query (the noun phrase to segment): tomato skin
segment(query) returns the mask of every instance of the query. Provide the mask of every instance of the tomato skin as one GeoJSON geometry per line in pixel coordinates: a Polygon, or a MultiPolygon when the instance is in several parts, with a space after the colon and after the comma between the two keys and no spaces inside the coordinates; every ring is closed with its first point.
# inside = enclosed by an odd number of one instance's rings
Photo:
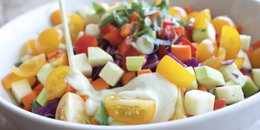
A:
{"type": "Polygon", "coordinates": [[[208,39],[206,39],[202,41],[199,45],[196,52],[195,57],[198,61],[198,62],[202,63],[203,62],[214,55],[215,56],[217,56],[218,51],[218,47],[217,47],[216,43],[214,43],[210,40],[208,39]]]}
{"type": "Polygon", "coordinates": [[[178,6],[174,6],[169,8],[169,14],[170,12],[171,16],[175,16],[176,14],[180,16],[181,19],[186,21],[188,17],[187,18],[187,14],[186,11],[182,8],[178,6]]]}
{"type": "Polygon", "coordinates": [[[78,39],[77,40],[75,44],[74,45],[75,49],[75,53],[77,54],[84,53],[88,56],[88,47],[98,47],[98,43],[96,37],[92,36],[84,35],[78,39]]]}
{"type": "Polygon", "coordinates": [[[118,29],[120,29],[111,24],[109,24],[105,25],[101,30],[102,35],[103,34],[107,34],[107,33],[117,30],[118,29]]]}
{"type": "Polygon", "coordinates": [[[158,32],[158,37],[162,39],[163,39],[165,35],[167,35],[171,38],[169,39],[174,39],[175,37],[175,30],[174,26],[170,25],[168,25],[164,27],[161,34],[160,33],[160,36],[158,32]]]}
{"type": "Polygon", "coordinates": [[[158,55],[157,53],[159,59],[161,59],[166,55],[169,53],[167,49],[165,48],[164,44],[162,44],[159,49],[158,51],[158,55]]]}
{"type": "Polygon", "coordinates": [[[218,99],[220,100],[216,100],[214,104],[214,109],[212,110],[216,110],[224,107],[225,105],[225,101],[227,100],[223,99],[218,99]]]}
{"type": "Polygon", "coordinates": [[[155,100],[151,99],[138,99],[140,98],[132,99],[126,99],[116,95],[107,95],[105,98],[105,107],[109,115],[110,116],[114,119],[120,122],[132,125],[139,124],[145,124],[149,123],[152,119],[155,113],[155,106],[156,108],[155,100]],[[123,102],[128,102],[128,104],[127,104],[123,102]]]}
{"type": "Polygon", "coordinates": [[[191,52],[192,56],[195,56],[196,50],[197,50],[191,43],[187,38],[185,38],[182,43],[182,45],[189,45],[191,48],[191,52]]]}
{"type": "Polygon", "coordinates": [[[226,52],[224,48],[220,47],[218,51],[218,55],[216,56],[214,56],[214,55],[203,62],[203,64],[207,65],[208,66],[218,70],[221,66],[221,62],[223,62],[225,60],[226,56],[226,52]]]}
{"type": "Polygon", "coordinates": [[[260,48],[255,49],[250,55],[249,58],[253,68],[260,68],[260,48]]]}
{"type": "Polygon", "coordinates": [[[116,47],[122,43],[124,39],[125,38],[121,36],[121,29],[119,29],[108,33],[104,35],[104,39],[108,40],[112,46],[116,47]]]}
{"type": "Polygon", "coordinates": [[[70,33],[72,44],[74,44],[80,31],[83,31],[85,26],[84,27],[84,22],[82,18],[78,14],[72,13],[70,17],[69,25],[68,25],[70,33]]]}
{"type": "Polygon", "coordinates": [[[140,54],[136,49],[132,47],[131,42],[134,41],[134,38],[133,38],[129,36],[128,37],[127,36],[119,46],[117,50],[121,56],[122,55],[123,57],[128,56],[136,56],[140,54]]]}

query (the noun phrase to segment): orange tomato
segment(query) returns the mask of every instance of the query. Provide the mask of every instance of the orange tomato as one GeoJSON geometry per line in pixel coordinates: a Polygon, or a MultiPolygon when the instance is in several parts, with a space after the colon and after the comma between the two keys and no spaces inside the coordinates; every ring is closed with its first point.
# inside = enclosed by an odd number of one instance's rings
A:
{"type": "Polygon", "coordinates": [[[236,29],[236,25],[235,24],[229,17],[225,16],[218,16],[214,18],[211,23],[212,23],[212,24],[215,29],[217,35],[221,35],[221,30],[224,25],[227,25],[234,28],[235,29],[236,29]]]}
{"type": "Polygon", "coordinates": [[[156,105],[154,100],[148,99],[141,99],[137,98],[135,99],[126,99],[116,95],[108,95],[106,96],[105,97],[105,107],[109,115],[110,116],[114,119],[120,122],[128,124],[133,124],[131,125],[138,124],[146,124],[150,122],[154,116],[155,110],[156,105]]]}
{"type": "Polygon", "coordinates": [[[69,122],[80,123],[84,124],[86,123],[84,119],[85,116],[90,122],[90,117],[91,116],[87,115],[85,108],[85,103],[83,99],[78,95],[73,93],[68,92],[62,97],[58,104],[55,116],[55,120],[56,119],[69,122]]]}
{"type": "Polygon", "coordinates": [[[48,100],[52,100],[56,98],[56,97],[60,97],[64,94],[66,89],[67,83],[64,82],[64,80],[69,73],[70,68],[68,67],[70,66],[60,66],[56,68],[52,71],[51,72],[48,76],[46,80],[45,89],[46,87],[46,93],[48,100]]]}
{"type": "MultiPolygon", "coordinates": [[[[13,73],[9,73],[9,74],[5,76],[2,80],[2,84],[6,89],[10,89],[11,88],[11,84],[14,82],[24,79],[24,77],[21,77],[13,73]]],[[[31,87],[34,85],[37,80],[35,76],[31,76],[33,77],[29,77],[27,78],[29,82],[31,87]]]]}
{"type": "Polygon", "coordinates": [[[249,58],[253,68],[260,68],[260,48],[255,49],[250,55],[249,58]]]}
{"type": "Polygon", "coordinates": [[[221,62],[223,62],[225,60],[226,56],[226,52],[224,48],[220,47],[218,51],[218,55],[217,57],[213,56],[208,59],[202,63],[204,64],[215,69],[219,69],[221,66],[221,62]]]}
{"type": "Polygon", "coordinates": [[[10,68],[13,72],[14,73],[19,76],[22,77],[28,77],[35,76],[46,62],[46,58],[44,54],[40,54],[40,55],[35,56],[31,59],[23,63],[18,67],[12,66],[10,68]]]}
{"type": "MultiPolygon", "coordinates": [[[[61,24],[62,22],[60,10],[57,10],[53,12],[50,18],[52,25],[55,26],[61,24]]],[[[67,18],[69,16],[68,12],[67,14],[66,12],[67,18]]]]}
{"type": "Polygon", "coordinates": [[[35,46],[35,40],[28,40],[26,44],[28,49],[30,50],[32,55],[37,55],[38,54],[37,50],[35,46]]]}
{"type": "Polygon", "coordinates": [[[203,28],[207,26],[211,21],[211,16],[210,9],[206,9],[202,11],[197,15],[193,24],[194,28],[198,29],[199,28],[203,28]]]}
{"type": "Polygon", "coordinates": [[[198,62],[202,63],[203,62],[209,58],[213,56],[217,56],[218,51],[218,47],[217,47],[216,43],[214,43],[210,40],[208,39],[206,39],[202,41],[199,45],[196,51],[195,58],[196,58],[198,62]]]}
{"type": "Polygon", "coordinates": [[[68,24],[71,38],[72,44],[74,44],[79,33],[79,32],[84,30],[84,24],[83,20],[78,14],[72,13],[70,17],[70,20],[68,24]]]}
{"type": "Polygon", "coordinates": [[[61,53],[59,54],[51,59],[50,58],[49,62],[51,65],[56,67],[64,65],[62,66],[68,66],[68,58],[66,54],[65,53],[61,53]]]}
{"type": "Polygon", "coordinates": [[[172,6],[174,7],[170,7],[169,10],[169,11],[172,17],[173,16],[174,17],[176,15],[180,16],[181,19],[187,21],[187,17],[188,19],[186,11],[182,8],[178,6],[172,6]]]}
{"type": "Polygon", "coordinates": [[[241,43],[240,39],[239,34],[236,29],[233,28],[229,26],[225,25],[224,25],[221,32],[221,37],[219,45],[219,47],[223,47],[226,51],[226,60],[233,59],[235,58],[238,53],[240,49],[241,43]]]}
{"type": "Polygon", "coordinates": [[[188,19],[186,20],[190,20],[190,18],[196,18],[196,16],[200,13],[197,11],[195,11],[193,12],[188,15],[188,19]]]}
{"type": "Polygon", "coordinates": [[[35,47],[37,51],[37,54],[45,53],[45,55],[46,55],[54,51],[58,48],[62,38],[63,34],[61,30],[59,29],[51,28],[49,28],[47,29],[42,32],[41,33],[38,37],[35,43],[35,47]]]}

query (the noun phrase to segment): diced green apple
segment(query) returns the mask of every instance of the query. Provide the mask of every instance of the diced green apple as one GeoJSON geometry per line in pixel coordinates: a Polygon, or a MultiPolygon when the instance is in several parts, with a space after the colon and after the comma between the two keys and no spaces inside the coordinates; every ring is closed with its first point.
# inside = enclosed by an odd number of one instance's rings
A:
{"type": "Polygon", "coordinates": [[[225,81],[222,74],[217,70],[207,66],[199,66],[201,67],[196,67],[194,68],[197,80],[199,83],[200,84],[202,85],[208,90],[215,88],[215,86],[220,85],[224,85],[225,83],[225,81]]]}
{"type": "Polygon", "coordinates": [[[45,86],[41,91],[40,93],[36,99],[37,102],[42,106],[47,106],[45,105],[49,104],[50,100],[48,100],[46,93],[46,91],[45,86]]]}
{"type": "Polygon", "coordinates": [[[246,76],[247,80],[246,84],[242,87],[243,92],[245,97],[248,97],[258,92],[259,90],[259,89],[255,84],[251,78],[252,77],[250,77],[246,75],[245,78],[246,76]]]}
{"type": "Polygon", "coordinates": [[[232,85],[234,86],[230,86],[218,87],[216,88],[216,92],[219,99],[224,99],[222,98],[226,99],[226,104],[231,104],[235,103],[244,99],[244,95],[242,89],[243,88],[239,85],[232,85]]]}
{"type": "Polygon", "coordinates": [[[230,64],[232,65],[223,65],[218,69],[222,74],[224,78],[230,75],[233,71],[237,69],[237,65],[234,63],[230,64]]]}
{"type": "Polygon", "coordinates": [[[244,58],[244,62],[242,66],[242,67],[248,70],[251,70],[252,68],[252,66],[248,57],[247,53],[241,50],[240,50],[236,57],[239,58],[244,57],[245,59],[244,58]]]}
{"type": "MultiPolygon", "coordinates": [[[[198,87],[197,79],[193,79],[195,80],[190,84],[191,85],[187,87],[186,90],[187,91],[195,89],[195,91],[198,87]]],[[[186,70],[188,70],[191,74],[195,75],[194,69],[191,67],[187,67],[186,70]]]]}
{"type": "Polygon", "coordinates": [[[203,28],[195,29],[193,31],[193,37],[192,37],[195,42],[199,43],[205,39],[209,39],[214,42],[216,41],[216,32],[212,24],[210,23],[207,27],[203,28]]]}
{"type": "Polygon", "coordinates": [[[190,115],[197,115],[212,111],[214,106],[215,96],[213,94],[206,92],[198,90],[191,90],[186,93],[184,103],[186,110],[187,114],[190,115]]]}
{"type": "Polygon", "coordinates": [[[79,69],[82,73],[84,75],[87,77],[91,77],[92,73],[92,68],[85,53],[81,53],[81,54],[74,55],[74,59],[75,59],[74,61],[77,69],[79,69]]]}
{"type": "Polygon", "coordinates": [[[12,92],[14,96],[18,103],[21,103],[22,98],[24,98],[24,97],[32,92],[32,89],[28,80],[27,79],[23,79],[12,83],[11,86],[12,86],[11,89],[12,87],[12,92]]]}
{"type": "Polygon", "coordinates": [[[113,61],[113,59],[111,55],[110,55],[106,52],[100,48],[98,47],[88,47],[88,60],[92,67],[95,67],[105,65],[109,59],[110,60],[113,61]]]}
{"type": "Polygon", "coordinates": [[[237,69],[235,70],[226,77],[225,76],[225,81],[232,81],[237,85],[244,86],[247,80],[247,78],[242,74],[240,70],[237,69]],[[237,76],[239,77],[234,76],[233,74],[239,75],[237,76]]]}
{"type": "Polygon", "coordinates": [[[129,72],[130,71],[136,71],[141,70],[142,66],[142,65],[144,58],[143,56],[127,56],[126,59],[126,66],[129,72]]]}
{"type": "Polygon", "coordinates": [[[238,36],[240,36],[241,44],[241,48],[239,49],[244,50],[248,50],[250,45],[251,40],[251,36],[247,35],[241,34],[238,36]]]}
{"type": "Polygon", "coordinates": [[[48,63],[46,63],[40,70],[37,74],[38,75],[36,75],[40,82],[44,85],[45,85],[47,77],[51,71],[55,69],[55,67],[48,63]]]}
{"type": "Polygon", "coordinates": [[[106,65],[103,68],[99,74],[100,77],[106,81],[109,85],[114,86],[116,85],[123,75],[124,74],[124,70],[123,70],[116,64],[109,61],[108,61],[106,65]]]}
{"type": "Polygon", "coordinates": [[[224,85],[225,86],[229,86],[236,85],[235,82],[234,82],[230,80],[231,81],[227,81],[224,85]]]}
{"type": "Polygon", "coordinates": [[[252,73],[253,79],[258,88],[260,88],[260,69],[252,69],[252,73]]]}

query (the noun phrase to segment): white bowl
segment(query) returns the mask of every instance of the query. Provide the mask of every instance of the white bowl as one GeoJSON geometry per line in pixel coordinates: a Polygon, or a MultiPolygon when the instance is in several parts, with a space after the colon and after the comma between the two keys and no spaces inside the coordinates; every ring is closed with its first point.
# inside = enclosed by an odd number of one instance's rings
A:
{"type": "MultiPolygon", "coordinates": [[[[62,129],[64,130],[79,129],[85,130],[90,129],[120,129],[118,130],[127,129],[160,129],[203,130],[241,130],[249,127],[260,119],[260,92],[240,102],[219,110],[181,120],[150,124],[130,126],[102,126],[86,125],[66,122],[43,117],[21,109],[11,95],[9,91],[5,90],[1,83],[0,88],[0,110],[3,115],[19,129],[33,130],[62,129]]],[[[21,55],[27,53],[24,50],[24,45],[28,39],[33,39],[37,38],[38,33],[51,26],[49,18],[51,13],[55,10],[59,8],[58,1],[54,1],[33,10],[19,17],[5,25],[0,30],[0,62],[1,60],[0,69],[0,79],[12,71],[8,68],[14,63],[18,61],[21,55]]],[[[183,7],[189,4],[195,10],[199,10],[207,8],[211,9],[212,16],[226,15],[232,18],[237,25],[243,25],[243,33],[247,34],[252,36],[252,42],[259,40],[260,28],[260,2],[256,0],[170,0],[172,5],[177,5],[183,7]]],[[[82,5],[88,5],[89,7],[92,5],[91,1],[85,0],[66,0],[66,9],[70,11],[76,11],[77,8],[82,5]]],[[[107,0],[108,4],[117,1],[115,0],[107,0]]],[[[106,0],[94,0],[98,3],[106,0]]]]}

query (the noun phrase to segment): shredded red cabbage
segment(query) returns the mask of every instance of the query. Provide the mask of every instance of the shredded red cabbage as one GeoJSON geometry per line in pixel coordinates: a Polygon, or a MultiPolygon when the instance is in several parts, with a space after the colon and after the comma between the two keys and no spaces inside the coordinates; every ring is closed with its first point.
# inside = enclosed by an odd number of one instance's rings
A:
{"type": "Polygon", "coordinates": [[[152,54],[151,52],[151,54],[147,56],[147,60],[146,64],[141,68],[144,69],[151,69],[151,70],[156,67],[159,62],[158,56],[156,54],[152,54]]]}
{"type": "Polygon", "coordinates": [[[185,63],[189,66],[192,66],[193,68],[198,66],[199,64],[199,63],[193,56],[191,59],[186,61],[185,63]]]}
{"type": "Polygon", "coordinates": [[[232,60],[229,60],[221,62],[221,65],[229,65],[233,64],[234,60],[235,59],[230,59],[232,60]]]}
{"type": "Polygon", "coordinates": [[[99,66],[97,67],[93,67],[92,74],[92,79],[93,81],[99,78],[99,74],[102,69],[104,66],[99,66]]]}
{"type": "Polygon", "coordinates": [[[214,86],[217,87],[223,87],[225,85],[216,85],[218,86],[214,86]]]}
{"type": "Polygon", "coordinates": [[[172,57],[173,59],[179,63],[184,67],[186,68],[188,66],[185,64],[173,55],[170,53],[168,53],[168,56],[172,57]]]}
{"type": "Polygon", "coordinates": [[[182,43],[183,42],[177,41],[175,41],[174,45],[181,45],[182,43]]]}
{"type": "Polygon", "coordinates": [[[164,34],[166,35],[163,37],[163,40],[171,41],[171,39],[169,35],[168,34],[164,34]]]}
{"type": "Polygon", "coordinates": [[[60,100],[60,98],[58,97],[54,99],[47,105],[46,106],[37,108],[34,112],[35,113],[39,115],[45,116],[47,117],[51,117],[55,118],[55,114],[58,104],[60,100]]]}
{"type": "Polygon", "coordinates": [[[252,75],[252,73],[244,68],[241,68],[240,71],[242,71],[250,75],[252,75]]]}
{"type": "Polygon", "coordinates": [[[202,63],[200,63],[199,62],[198,67],[202,66],[206,66],[202,63]]]}
{"type": "Polygon", "coordinates": [[[232,73],[237,79],[239,76],[238,74],[232,73]]]}

